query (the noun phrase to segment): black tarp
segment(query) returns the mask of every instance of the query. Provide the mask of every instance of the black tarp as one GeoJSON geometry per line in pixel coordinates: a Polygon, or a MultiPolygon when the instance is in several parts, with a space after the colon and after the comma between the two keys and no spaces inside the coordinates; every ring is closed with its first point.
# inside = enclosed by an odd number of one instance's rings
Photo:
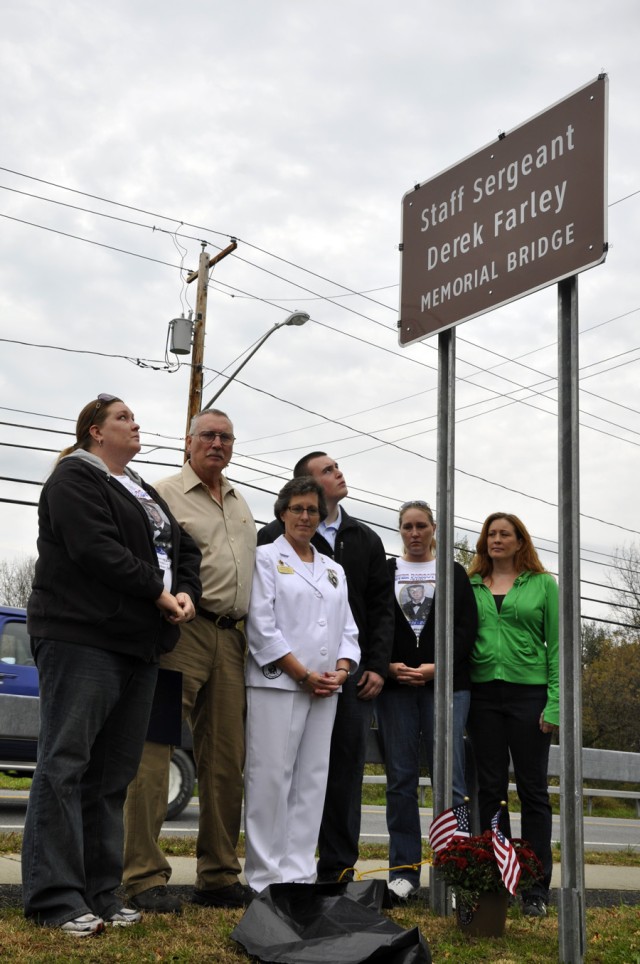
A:
{"type": "Polygon", "coordinates": [[[384,962],[388,964],[431,964],[431,957],[427,942],[416,928],[404,930],[381,913],[382,908],[391,906],[385,881],[377,879],[339,884],[308,885],[304,884],[278,884],[270,886],[252,901],[231,937],[245,948],[247,952],[266,964],[361,964],[368,962],[384,962]]]}

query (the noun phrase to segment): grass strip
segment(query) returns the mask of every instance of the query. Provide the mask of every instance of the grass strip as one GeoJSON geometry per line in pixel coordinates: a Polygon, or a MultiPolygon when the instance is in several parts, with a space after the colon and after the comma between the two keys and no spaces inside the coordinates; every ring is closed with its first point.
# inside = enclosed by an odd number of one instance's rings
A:
{"type": "MultiPolygon", "coordinates": [[[[143,962],[190,964],[206,961],[218,964],[246,963],[248,959],[243,949],[230,939],[230,934],[243,912],[186,906],[182,917],[172,917],[147,915],[141,924],[125,929],[112,928],[101,936],[81,941],[63,935],[60,931],[37,927],[24,920],[18,908],[0,910],[0,925],[2,932],[2,959],[38,964],[60,961],[71,962],[118,962],[122,964],[139,964],[143,962]]],[[[495,962],[502,964],[543,964],[558,959],[558,920],[554,908],[544,920],[524,918],[517,906],[510,909],[504,938],[495,939],[468,938],[459,931],[453,918],[439,918],[430,913],[422,901],[416,901],[403,908],[387,912],[389,917],[405,929],[418,926],[429,944],[434,961],[495,962]]],[[[637,907],[618,906],[613,908],[587,910],[587,958],[591,964],[629,964],[640,959],[640,936],[637,907]]]]}

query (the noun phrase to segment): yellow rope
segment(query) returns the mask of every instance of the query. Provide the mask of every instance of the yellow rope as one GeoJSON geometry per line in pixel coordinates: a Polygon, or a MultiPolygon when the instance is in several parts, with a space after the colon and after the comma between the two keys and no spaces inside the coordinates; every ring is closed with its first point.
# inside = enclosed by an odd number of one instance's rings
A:
{"type": "Polygon", "coordinates": [[[415,864],[394,866],[394,867],[381,866],[368,871],[360,872],[355,867],[349,868],[345,868],[341,873],[337,882],[342,882],[344,875],[353,871],[356,880],[360,880],[369,875],[376,875],[382,872],[388,872],[405,869],[418,870],[422,866],[432,864],[433,860],[428,858],[415,864]]]}

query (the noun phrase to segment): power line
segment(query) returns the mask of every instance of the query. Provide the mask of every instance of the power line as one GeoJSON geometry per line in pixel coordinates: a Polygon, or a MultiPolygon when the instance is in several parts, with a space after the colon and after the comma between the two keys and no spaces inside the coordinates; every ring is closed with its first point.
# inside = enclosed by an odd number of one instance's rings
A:
{"type": "MultiPolygon", "coordinates": [[[[325,281],[330,281],[330,279],[309,270],[286,259],[280,257],[257,246],[245,241],[244,243],[249,247],[268,255],[299,270],[306,272],[325,281]]],[[[111,204],[131,210],[134,210],[140,212],[143,210],[126,205],[123,205],[118,202],[111,201],[110,199],[100,198],[94,195],[89,195],[84,192],[79,191],[75,191],[75,189],[68,188],[62,185],[55,185],[51,182],[42,181],[38,178],[33,179],[39,181],[40,181],[63,190],[69,190],[82,195],[96,198],[106,203],[111,204]]],[[[366,433],[354,427],[347,425],[340,421],[328,419],[324,420],[340,425],[349,431],[359,436],[369,437],[376,440],[382,445],[393,445],[393,443],[386,442],[384,439],[380,439],[372,433],[366,433]]],[[[530,496],[525,493],[518,490],[512,489],[499,483],[493,483],[487,479],[483,479],[481,480],[495,486],[528,498],[537,498],[534,496],[530,496]]],[[[360,312],[353,312],[356,314],[366,319],[366,320],[382,326],[387,330],[393,330],[388,326],[376,321],[363,314],[360,312]]],[[[365,299],[386,309],[392,310],[390,306],[371,298],[367,298],[365,299]]],[[[145,258],[148,260],[174,268],[179,266],[169,264],[154,258],[145,258]]],[[[399,446],[395,446],[408,453],[415,455],[420,458],[425,458],[419,453],[413,452],[409,449],[399,446]]],[[[349,287],[340,285],[343,289],[351,294],[355,295],[360,294],[349,287]]],[[[232,237],[228,233],[224,232],[211,231],[211,229],[202,229],[212,233],[223,235],[226,237],[232,237]]],[[[124,253],[133,254],[140,257],[145,257],[147,256],[137,255],[133,252],[129,252],[121,248],[114,248],[112,249],[124,253]]],[[[286,283],[295,285],[303,290],[309,291],[312,289],[303,289],[294,281],[289,279],[284,279],[286,283]]],[[[387,350],[381,348],[381,346],[376,345],[363,339],[359,339],[367,344],[380,350],[387,350]]],[[[256,265],[249,261],[245,262],[258,270],[264,270],[260,266],[256,265]]],[[[123,358],[129,361],[133,361],[134,360],[127,356],[118,356],[112,355],[109,357],[118,357],[123,358]]],[[[408,356],[393,352],[393,354],[397,357],[406,359],[408,356]]],[[[456,470],[475,478],[481,478],[465,472],[463,470],[456,470]]],[[[24,175],[19,172],[11,171],[11,173],[21,176],[28,177],[28,175],[24,175]]],[[[148,228],[151,226],[145,226],[135,222],[128,222],[135,225],[148,228]]],[[[88,239],[79,238],[79,240],[87,240],[87,243],[98,243],[88,239]]],[[[318,296],[331,303],[331,299],[324,296],[318,296]]],[[[555,505],[555,503],[544,500],[539,500],[551,505],[555,505]]],[[[494,393],[499,397],[508,397],[498,392],[494,393]]],[[[286,404],[293,404],[284,399],[278,399],[286,404]]],[[[153,215],[167,220],[169,220],[163,215],[153,215]]],[[[476,386],[482,388],[483,390],[488,391],[484,386],[476,386]]],[[[617,437],[610,434],[610,433],[604,433],[610,435],[608,436],[614,438],[617,437]]],[[[115,218],[115,220],[123,221],[126,219],[115,218]]],[[[519,389],[526,390],[524,386],[519,386],[519,389]]],[[[105,353],[93,352],[92,354],[107,354],[105,353]]],[[[522,400],[513,400],[512,403],[513,404],[522,400]]],[[[300,406],[296,406],[304,411],[308,411],[300,406]]],[[[170,219],[174,222],[178,222],[178,219],[170,219]]],[[[200,226],[190,225],[196,229],[200,226]]],[[[148,215],[151,213],[149,212],[142,212],[148,215]]],[[[43,227],[40,225],[32,225],[38,227],[43,227]]],[[[18,220],[20,219],[9,218],[12,220],[18,220]]],[[[49,346],[48,347],[54,348],[58,346],[49,346]]],[[[434,370],[432,366],[427,365],[426,367],[430,367],[434,370]]],[[[321,419],[325,416],[318,415],[321,419]]],[[[77,237],[74,235],[68,235],[71,237],[77,237]]],[[[384,429],[380,431],[386,431],[390,429],[384,429]]],[[[110,215],[99,215],[108,217],[110,215]]],[[[179,221],[181,225],[185,222],[179,221]]],[[[473,364],[469,362],[464,362],[467,364],[473,364]]],[[[475,381],[470,383],[476,385],[475,381]]],[[[600,418],[597,416],[591,416],[595,418],[600,418]]],[[[342,330],[340,334],[345,334],[342,330]]],[[[277,399],[277,395],[272,397],[277,399]]],[[[593,429],[593,425],[588,427],[593,429]]],[[[23,222],[29,224],[32,222],[23,222]]],[[[416,362],[419,364],[424,364],[420,362],[416,362]]],[[[596,520],[600,522],[605,520],[596,520]]],[[[626,527],[617,527],[621,529],[626,527]]],[[[5,171],[10,169],[4,168],[5,171]]],[[[73,351],[72,349],[68,349],[66,350],[73,351]]],[[[165,230],[158,228],[157,230],[165,230]]],[[[176,234],[175,230],[172,234],[176,234]]],[[[272,271],[268,273],[274,274],[272,271]]],[[[312,292],[315,296],[316,292],[312,292]]],[[[239,384],[247,384],[242,382],[239,384]]],[[[249,388],[253,386],[245,386],[249,388]]],[[[99,211],[94,213],[99,214],[99,211]]],[[[629,531],[636,531],[634,530],[626,530],[629,531]]],[[[108,245],[105,247],[112,247],[108,245]]],[[[335,282],[331,282],[330,283],[335,284],[335,282]]],[[[139,363],[140,359],[136,361],[139,363]]],[[[432,460],[426,459],[429,461],[434,461],[432,460]]],[[[474,365],[475,368],[479,367],[474,365]]],[[[154,225],[154,231],[156,229],[154,225]]],[[[51,230],[50,228],[45,230],[51,230]]],[[[246,260],[245,258],[240,260],[246,260]]],[[[344,307],[343,305],[338,307],[344,307]]],[[[337,329],[331,329],[335,331],[337,329]]],[[[603,364],[601,362],[597,364],[603,364]]],[[[601,372],[597,373],[601,375],[601,372]]]]}
{"type": "MultiPolygon", "coordinates": [[[[153,258],[135,253],[122,248],[118,248],[95,241],[91,239],[83,238],[77,235],[72,235],[66,232],[59,232],[55,229],[45,227],[41,225],[37,225],[32,222],[23,221],[20,223],[24,223],[34,227],[38,227],[44,230],[51,231],[55,233],[60,233],[65,236],[74,238],[74,239],[87,241],[89,243],[104,247],[123,253],[128,254],[132,256],[144,258],[153,262],[172,267],[182,271],[182,265],[180,266],[170,265],[169,263],[153,258]]],[[[52,199],[43,198],[37,195],[29,195],[28,192],[24,192],[16,191],[16,193],[26,194],[37,199],[47,201],[74,209],[93,214],[129,224],[154,230],[159,230],[171,234],[171,236],[175,238],[177,231],[168,232],[164,229],[143,225],[139,222],[134,222],[127,219],[117,218],[117,217],[94,211],[84,208],[80,208],[74,205],[66,205],[65,202],[59,202],[52,199]]],[[[251,244],[251,242],[244,241],[243,243],[270,256],[282,261],[299,269],[313,275],[326,281],[330,281],[327,278],[293,263],[274,254],[251,244]]],[[[236,255],[238,259],[248,264],[257,270],[265,271],[270,274],[279,278],[289,284],[292,284],[299,288],[308,292],[312,290],[300,285],[296,282],[290,279],[284,279],[265,268],[236,255]]],[[[143,360],[140,358],[135,359],[127,356],[118,356],[112,355],[109,357],[118,357],[123,358],[132,363],[145,367],[152,367],[157,364],[162,370],[167,370],[166,365],[160,362],[153,362],[149,360],[143,360]]],[[[356,311],[355,309],[347,308],[348,311],[373,323],[379,325],[388,330],[392,330],[389,326],[375,320],[361,312],[356,311]]],[[[390,350],[364,339],[358,339],[371,347],[375,347],[379,350],[383,350],[388,351],[397,357],[407,360],[408,357],[396,352],[390,352],[390,350]]],[[[484,386],[479,385],[475,382],[470,382],[473,386],[482,388],[485,391],[490,391],[497,397],[509,397],[493,389],[489,389],[484,386]]],[[[604,434],[622,441],[630,442],[630,440],[621,438],[618,436],[614,436],[599,429],[593,426],[584,425],[594,431],[603,432],[604,434]]],[[[512,404],[524,404],[534,408],[534,410],[540,410],[533,406],[524,399],[515,399],[509,403],[512,404]]],[[[516,385],[518,389],[523,391],[532,390],[510,379],[505,379],[512,384],[516,385]]],[[[331,303],[334,303],[330,297],[319,295],[318,293],[312,292],[315,296],[331,303]]],[[[473,367],[479,369],[479,371],[483,373],[482,369],[474,363],[472,363],[461,358],[460,361],[473,367]]],[[[365,300],[368,300],[383,307],[390,309],[390,307],[372,299],[368,298],[365,300]]],[[[474,343],[464,339],[459,339],[464,343],[469,344],[477,348],[482,348],[479,346],[474,343]]],[[[351,294],[357,295],[359,293],[352,289],[347,289],[346,286],[342,286],[351,294]]],[[[257,299],[276,307],[282,307],[274,305],[274,302],[263,299],[257,299]]],[[[502,356],[495,352],[491,353],[503,358],[505,361],[513,361],[502,356]]],[[[1,216],[14,220],[21,221],[21,219],[12,218],[6,214],[1,216]]],[[[408,359],[420,364],[425,364],[415,359],[408,359]]],[[[601,417],[588,413],[593,418],[599,418],[601,417]]],[[[113,202],[111,201],[107,203],[115,204],[119,206],[119,202],[113,202]]],[[[344,335],[350,334],[343,331],[338,332],[344,335]]],[[[458,377],[463,381],[467,381],[469,379],[458,377]]],[[[497,377],[504,379],[505,376],[498,375],[497,377]]],[[[491,412],[495,411],[497,409],[493,408],[488,411],[491,412]]],[[[477,416],[488,414],[486,411],[477,416]]],[[[618,426],[624,430],[627,430],[626,427],[618,426]]],[[[10,188],[5,188],[8,190],[17,190],[10,188]]],[[[596,374],[601,374],[604,372],[601,371],[596,374]]],[[[426,365],[431,368],[433,369],[433,366],[426,365]]],[[[247,295],[247,297],[257,297],[247,295]]],[[[594,364],[603,364],[601,362],[594,364]]],[[[477,405],[482,403],[473,403],[477,405]]],[[[337,305],[340,307],[346,307],[344,306],[337,305]]],[[[336,329],[332,329],[330,330],[337,331],[336,329]]],[[[520,364],[519,362],[515,362],[516,364],[520,364]]],[[[549,378],[552,376],[544,376],[549,378]]],[[[593,376],[585,376],[589,378],[593,376]]],[[[84,192],[77,192],[82,194],[84,192]]],[[[230,288],[232,286],[225,286],[230,288]]],[[[357,337],[352,335],[351,335],[351,337],[357,337]]],[[[185,222],[179,222],[182,224],[185,222]]],[[[124,207],[129,207],[125,205],[124,207]]]]}
{"type": "MultiPolygon", "coordinates": [[[[10,174],[94,200],[150,217],[157,218],[197,230],[218,235],[225,238],[241,240],[243,244],[312,276],[332,284],[336,284],[346,292],[363,297],[367,300],[386,308],[391,307],[381,302],[367,297],[366,293],[356,291],[350,287],[337,282],[266,249],[260,247],[234,234],[185,221],[183,219],[156,213],[140,208],[44,179],[5,167],[0,166],[0,170],[10,174]]],[[[636,195],[640,191],[631,193],[607,205],[612,207],[636,195]]],[[[86,213],[100,213],[87,211],[86,213]]]]}
{"type": "MultiPolygon", "coordinates": [[[[23,177],[53,186],[59,189],[69,191],[107,203],[114,206],[120,207],[150,216],[158,217],[164,220],[171,220],[172,223],[177,223],[181,226],[187,225],[199,230],[203,230],[227,237],[232,237],[232,235],[196,225],[163,215],[153,214],[143,209],[122,204],[119,202],[104,198],[51,182],[47,181],[5,168],[0,168],[0,170],[4,170],[15,175],[23,177]]],[[[395,310],[390,306],[377,300],[367,297],[367,292],[358,292],[354,289],[328,278],[327,277],[302,266],[288,259],[282,257],[266,249],[260,247],[244,239],[241,239],[244,245],[298,270],[331,284],[336,284],[350,295],[355,296],[359,296],[372,303],[389,310],[395,310]]],[[[111,215],[75,205],[71,205],[64,202],[12,188],[5,186],[0,186],[6,190],[39,200],[58,205],[82,212],[128,224],[148,230],[159,231],[170,234],[174,239],[178,233],[176,229],[170,231],[156,226],[146,225],[140,222],[111,215]]],[[[265,271],[273,275],[274,273],[263,267],[247,260],[236,254],[235,257],[257,270],[265,271]]],[[[379,322],[360,312],[355,312],[349,308],[348,310],[358,315],[375,324],[379,324],[388,330],[392,330],[389,326],[379,322]]],[[[325,295],[321,295],[315,292],[311,292],[315,298],[334,303],[332,297],[325,295]]],[[[481,350],[489,350],[467,339],[460,338],[461,342],[468,344],[481,350]]],[[[311,291],[309,289],[304,289],[291,279],[281,278],[281,276],[274,275],[289,284],[299,287],[303,290],[311,291]]],[[[137,257],[146,257],[133,252],[129,252],[124,249],[115,249],[123,253],[127,253],[137,257]]],[[[521,364],[513,359],[509,359],[493,351],[490,353],[495,354],[504,359],[504,362],[511,361],[521,364]]],[[[200,241],[202,239],[189,236],[185,236],[192,240],[196,240],[200,241]]],[[[80,240],[87,240],[87,243],[98,243],[88,239],[77,238],[80,240]]],[[[256,297],[243,293],[247,297],[256,297]]],[[[469,362],[464,363],[471,364],[475,367],[479,367],[469,362]]],[[[373,346],[374,343],[368,342],[366,343],[373,346]]],[[[182,271],[182,264],[178,269],[182,271]]],[[[166,262],[157,262],[166,265],[166,262]]],[[[168,265],[172,267],[179,267],[174,265],[168,265]]],[[[42,227],[39,224],[33,226],[42,227]]],[[[148,259],[150,260],[157,261],[157,259],[148,259]]],[[[611,323],[608,321],[601,324],[611,323]]],[[[526,386],[519,386],[523,388],[526,386]]]]}
{"type": "Polygon", "coordinates": [[[181,270],[180,266],[163,261],[163,260],[98,241],[39,224],[23,219],[8,215],[4,213],[0,213],[0,217],[18,223],[61,236],[76,240],[95,246],[168,267],[177,270],[181,270]]]}
{"type": "MultiPolygon", "coordinates": [[[[130,356],[114,353],[110,353],[86,349],[75,349],[62,346],[39,343],[28,342],[16,339],[0,338],[0,342],[20,345],[24,347],[32,347],[65,352],[73,354],[84,354],[115,359],[125,360],[133,364],[144,367],[157,367],[170,374],[173,373],[171,369],[167,369],[165,364],[161,360],[153,359],[143,359],[140,357],[130,356]]],[[[477,418],[493,412],[498,411],[500,407],[507,407],[514,404],[522,404],[535,410],[547,414],[552,415],[554,414],[532,404],[525,399],[517,399],[511,398],[508,394],[502,393],[471,382],[471,384],[493,394],[494,400],[500,398],[505,400],[505,405],[498,407],[493,407],[486,411],[477,413],[468,418],[477,418]]],[[[580,425],[585,428],[605,435],[607,437],[635,445],[640,444],[630,439],[626,439],[581,421],[580,425]]],[[[603,421],[616,426],[624,431],[628,431],[634,434],[639,434],[633,429],[609,421],[591,413],[584,413],[589,417],[603,421]]],[[[410,424],[414,425],[418,422],[426,420],[424,419],[411,419],[409,423],[399,423],[376,430],[382,432],[390,431],[402,426],[404,424],[410,424]]],[[[504,379],[518,386],[515,390],[522,391],[529,391],[535,396],[546,397],[542,392],[534,391],[533,387],[521,386],[509,379],[504,379]]],[[[336,422],[336,424],[341,424],[356,435],[367,435],[375,439],[377,437],[353,426],[347,426],[340,422],[336,422]]],[[[463,411],[467,407],[472,408],[485,403],[484,401],[472,402],[467,406],[463,406],[457,411],[463,411]]],[[[238,378],[236,381],[239,384],[256,391],[262,391],[238,378]]],[[[302,407],[283,398],[273,395],[273,397],[282,402],[298,408],[302,407]]],[[[425,433],[423,431],[411,433],[401,439],[403,441],[425,433]]],[[[222,375],[225,371],[220,372],[207,366],[203,366],[205,371],[213,371],[217,377],[222,375]]],[[[378,439],[379,444],[383,446],[388,444],[392,444],[383,439],[378,439]]],[[[324,421],[336,421],[324,416],[317,414],[324,421]]],[[[612,358],[617,358],[628,352],[613,355],[612,358]]],[[[602,364],[609,359],[603,359],[596,364],[602,364]]],[[[418,453],[412,452],[411,454],[426,458],[418,453]]],[[[389,352],[397,357],[403,357],[394,352],[389,352]]],[[[435,418],[435,415],[424,417],[430,419],[435,418]]],[[[633,359],[626,363],[634,362],[640,359],[633,359]]],[[[436,369],[432,366],[426,366],[435,371],[436,369]]],[[[509,488],[495,483],[498,487],[509,488]]],[[[356,336],[350,335],[358,340],[363,341],[356,336]]],[[[516,494],[526,495],[526,493],[518,492],[516,494]]],[[[460,422],[464,421],[469,419],[459,419],[460,422]]],[[[404,448],[404,451],[410,452],[412,451],[404,448]]],[[[457,469],[456,471],[464,472],[464,470],[457,469]]],[[[427,431],[434,431],[434,429],[428,429],[427,431]]],[[[324,323],[314,322],[321,325],[324,323]]],[[[629,351],[634,351],[638,349],[632,349],[629,351]]],[[[380,349],[382,350],[389,351],[388,349],[380,349]]],[[[332,327],[325,325],[323,327],[332,327]]],[[[596,374],[601,374],[604,372],[600,372],[596,374]]],[[[460,379],[466,381],[469,379],[460,379]]],[[[425,364],[419,362],[417,364],[425,364]]],[[[391,402],[390,405],[396,402],[391,402]]],[[[502,378],[504,376],[497,376],[502,378]]],[[[509,490],[515,492],[516,490],[509,490]]],[[[308,411],[306,409],[301,410],[308,411]]],[[[371,449],[364,451],[370,451],[371,449]]]]}
{"type": "MultiPolygon", "coordinates": [[[[606,605],[610,609],[623,609],[626,611],[637,608],[623,604],[602,600],[594,599],[584,596],[580,596],[581,602],[594,602],[601,605],[606,605]]],[[[0,504],[20,505],[35,508],[39,507],[37,502],[0,497],[0,504]]],[[[627,628],[638,629],[634,624],[622,623],[596,617],[582,615],[581,618],[587,619],[627,628]]],[[[27,480],[7,479],[0,477],[0,480],[7,481],[24,482],[28,484],[42,484],[27,480]]],[[[257,525],[266,524],[259,520],[255,520],[257,525]]],[[[248,486],[244,483],[240,483],[246,487],[251,488],[256,488],[253,486],[248,486]]],[[[455,549],[460,547],[454,545],[455,549]]]]}
{"type": "Polygon", "coordinates": [[[77,421],[71,418],[52,415],[45,413],[36,412],[3,406],[0,405],[0,410],[14,412],[18,414],[31,415],[58,420],[73,422],[77,421]]]}
{"type": "MultiPolygon", "coordinates": [[[[631,533],[640,535],[640,532],[629,527],[624,526],[583,513],[581,513],[581,517],[602,523],[606,525],[610,525],[631,533]]],[[[386,445],[390,445],[393,447],[399,448],[403,451],[416,455],[428,461],[435,463],[436,460],[418,453],[414,453],[409,450],[397,445],[395,442],[386,442],[369,433],[360,432],[359,434],[365,434],[386,445]]],[[[482,480],[497,487],[502,488],[508,491],[523,495],[523,496],[545,502],[545,503],[556,507],[556,504],[535,496],[530,496],[512,488],[499,483],[491,483],[489,480],[483,479],[482,480]]],[[[22,446],[12,443],[0,442],[0,445],[18,448],[24,447],[25,449],[32,450],[34,447],[22,446]]],[[[339,421],[326,418],[327,421],[332,421],[341,426],[351,431],[357,432],[359,431],[339,421]]],[[[469,476],[473,478],[480,479],[481,477],[456,468],[456,472],[469,476]]],[[[15,424],[11,427],[16,427],[29,429],[37,431],[38,427],[15,424]]],[[[45,429],[45,431],[54,432],[58,431],[58,434],[63,434],[60,430],[50,429],[45,429]]],[[[266,392],[265,393],[281,401],[285,401],[270,393],[266,392]]],[[[40,451],[53,451],[45,449],[36,449],[40,451]]],[[[1,424],[12,424],[10,423],[0,423],[1,424]]],[[[302,409],[308,412],[308,409],[302,409]]],[[[257,389],[253,390],[262,391],[257,389]]]]}
{"type": "Polygon", "coordinates": [[[616,626],[624,628],[629,628],[639,632],[639,626],[632,624],[619,622],[599,617],[591,616],[581,613],[581,619],[593,622],[597,622],[616,626]]]}
{"type": "Polygon", "coordinates": [[[124,360],[136,364],[147,361],[150,365],[155,364],[161,364],[160,360],[145,359],[119,354],[86,349],[75,349],[57,345],[29,342],[23,340],[4,338],[0,338],[0,342],[19,345],[25,347],[39,348],[49,350],[60,351],[75,354],[89,355],[107,358],[124,360]]]}
{"type": "MultiPolygon", "coordinates": [[[[379,502],[371,502],[353,495],[353,489],[349,496],[355,501],[363,505],[397,514],[397,507],[384,505],[379,502]]],[[[611,563],[587,559],[583,555],[580,560],[586,564],[632,572],[636,570],[627,569],[618,561],[611,563]]],[[[180,467],[178,463],[166,463],[139,457],[135,459],[136,464],[153,466],[176,470],[180,467]]],[[[247,488],[275,497],[277,492],[247,481],[231,480],[247,488]]],[[[397,534],[397,525],[392,526],[376,521],[363,519],[359,516],[363,522],[393,534],[397,534]]],[[[541,550],[556,555],[559,550],[546,546],[541,546],[540,542],[556,542],[545,537],[534,536],[536,542],[541,550]]],[[[36,485],[42,485],[42,481],[21,479],[13,477],[0,477],[0,480],[36,485]]],[[[478,520],[463,520],[472,521],[479,528],[475,530],[471,530],[457,523],[455,527],[464,529],[474,535],[478,536],[482,523],[478,520]]],[[[13,446],[33,451],[44,451],[56,455],[58,450],[37,448],[26,446],[13,446]]],[[[614,558],[611,554],[600,553],[595,550],[585,550],[594,554],[603,555],[607,558],[614,558]]],[[[270,478],[282,481],[276,473],[270,471],[266,474],[270,478]]],[[[596,586],[601,584],[584,579],[580,581],[596,586]]],[[[166,445],[166,450],[182,451],[181,447],[172,448],[166,445]]],[[[254,460],[254,456],[244,456],[239,453],[238,458],[247,458],[254,460]]],[[[370,493],[377,498],[386,498],[378,493],[370,493]]],[[[239,467],[243,468],[249,471],[248,467],[238,463],[239,467]]],[[[58,429],[58,434],[69,434],[62,431],[58,429]]],[[[290,470],[280,467],[289,474],[290,470]]],[[[0,445],[10,445],[11,443],[0,443],[0,445]]],[[[25,428],[30,428],[30,426],[15,426],[25,428]]],[[[634,533],[634,529],[629,532],[634,533]]]]}

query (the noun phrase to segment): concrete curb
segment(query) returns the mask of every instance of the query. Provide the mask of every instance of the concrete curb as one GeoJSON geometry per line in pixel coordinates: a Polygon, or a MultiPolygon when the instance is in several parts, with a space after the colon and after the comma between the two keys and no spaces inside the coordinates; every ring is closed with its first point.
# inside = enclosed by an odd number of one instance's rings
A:
{"type": "MultiPolygon", "coordinates": [[[[585,865],[585,885],[587,890],[634,891],[640,892],[640,867],[631,867],[600,865],[585,865]]],[[[192,857],[175,857],[171,856],[167,858],[172,868],[171,886],[192,887],[195,880],[196,859],[192,857]]],[[[0,884],[21,885],[21,855],[0,855],[0,884]]],[[[387,879],[388,871],[386,865],[379,861],[359,861],[356,867],[357,874],[366,877],[387,879]]],[[[559,888],[561,883],[561,870],[559,864],[554,864],[551,889],[559,888]]],[[[421,887],[427,887],[429,882],[429,867],[423,866],[421,876],[421,887]]]]}

